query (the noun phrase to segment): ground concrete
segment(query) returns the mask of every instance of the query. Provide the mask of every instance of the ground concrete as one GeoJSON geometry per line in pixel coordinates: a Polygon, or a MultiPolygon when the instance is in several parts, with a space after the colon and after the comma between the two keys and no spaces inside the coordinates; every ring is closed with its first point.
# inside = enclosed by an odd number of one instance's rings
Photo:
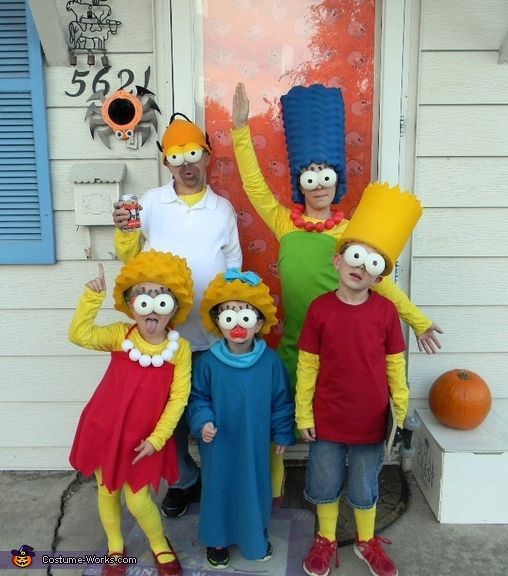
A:
{"type": "MultiPolygon", "coordinates": [[[[104,546],[104,539],[98,516],[94,482],[75,483],[75,474],[68,472],[54,472],[29,473],[0,471],[0,552],[5,560],[12,549],[18,549],[23,544],[31,545],[35,550],[77,551],[82,550],[101,550],[104,546]]],[[[508,576],[508,525],[445,525],[437,522],[410,472],[408,479],[411,494],[407,511],[381,534],[394,542],[388,549],[398,567],[400,576],[508,576]]],[[[354,555],[352,546],[340,547],[340,568],[333,570],[332,576],[369,576],[369,571],[366,565],[354,555]]],[[[6,569],[6,565],[0,567],[0,576],[35,576],[47,574],[47,570],[21,569],[6,569]]],[[[68,568],[58,569],[52,568],[52,576],[79,576],[83,571],[68,568]]],[[[197,576],[193,570],[186,571],[185,576],[197,576]]],[[[157,499],[162,497],[163,489],[157,499]]]]}

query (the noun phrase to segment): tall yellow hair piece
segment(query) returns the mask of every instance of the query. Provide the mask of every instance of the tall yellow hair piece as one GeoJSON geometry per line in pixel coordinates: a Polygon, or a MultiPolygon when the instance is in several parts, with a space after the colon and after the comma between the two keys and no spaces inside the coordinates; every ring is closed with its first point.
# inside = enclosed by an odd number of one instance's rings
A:
{"type": "Polygon", "coordinates": [[[132,312],[125,299],[124,295],[127,290],[138,284],[145,282],[151,282],[159,284],[170,290],[177,300],[179,308],[175,316],[171,319],[171,323],[176,324],[185,322],[192,308],[194,296],[193,289],[193,282],[190,270],[185,259],[167,252],[161,252],[152,250],[137,254],[121,270],[119,275],[116,279],[113,295],[116,310],[123,312],[129,317],[133,318],[132,312]]]}
{"type": "Polygon", "coordinates": [[[338,252],[347,243],[357,242],[366,244],[374,249],[384,257],[386,264],[383,276],[390,274],[406,243],[423,212],[420,202],[415,196],[407,192],[402,192],[398,186],[391,187],[386,183],[375,182],[368,185],[363,193],[359,203],[348,225],[337,244],[338,252]]]}

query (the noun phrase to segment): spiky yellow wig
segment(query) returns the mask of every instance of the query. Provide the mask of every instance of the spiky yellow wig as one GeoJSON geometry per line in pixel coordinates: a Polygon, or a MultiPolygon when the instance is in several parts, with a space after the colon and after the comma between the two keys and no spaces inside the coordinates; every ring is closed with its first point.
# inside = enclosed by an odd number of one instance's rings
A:
{"type": "Polygon", "coordinates": [[[259,333],[261,335],[267,334],[273,326],[277,323],[276,310],[272,296],[270,294],[268,286],[262,282],[260,278],[255,275],[260,281],[255,286],[240,278],[253,274],[248,272],[242,273],[236,270],[237,278],[229,280],[231,269],[225,273],[219,273],[210,283],[204,293],[200,311],[203,323],[206,329],[221,336],[222,334],[211,314],[215,306],[224,302],[232,300],[246,302],[259,311],[264,317],[263,325],[259,333]]]}
{"type": "Polygon", "coordinates": [[[185,259],[167,252],[161,252],[153,250],[141,253],[132,258],[121,270],[119,275],[116,279],[113,295],[116,310],[123,312],[129,317],[133,319],[133,314],[124,296],[126,291],[136,285],[145,282],[154,282],[169,289],[178,301],[178,310],[170,322],[177,324],[185,322],[192,308],[194,296],[193,289],[193,282],[190,270],[185,259]]]}

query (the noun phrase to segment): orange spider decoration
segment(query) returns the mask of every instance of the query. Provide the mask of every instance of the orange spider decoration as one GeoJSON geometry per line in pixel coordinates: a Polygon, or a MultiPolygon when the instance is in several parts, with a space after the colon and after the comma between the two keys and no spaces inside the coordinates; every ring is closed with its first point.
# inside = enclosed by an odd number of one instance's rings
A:
{"type": "Polygon", "coordinates": [[[89,120],[92,139],[97,134],[105,146],[111,149],[109,137],[112,133],[121,140],[127,140],[133,136],[135,131],[141,135],[141,146],[147,141],[150,135],[152,125],[156,132],[158,125],[156,112],[161,113],[153,97],[154,93],[140,86],[136,86],[136,94],[123,90],[118,90],[106,97],[102,90],[93,94],[87,101],[93,101],[88,108],[84,120],[89,120]],[[103,103],[99,108],[95,103],[98,99],[103,103]]]}

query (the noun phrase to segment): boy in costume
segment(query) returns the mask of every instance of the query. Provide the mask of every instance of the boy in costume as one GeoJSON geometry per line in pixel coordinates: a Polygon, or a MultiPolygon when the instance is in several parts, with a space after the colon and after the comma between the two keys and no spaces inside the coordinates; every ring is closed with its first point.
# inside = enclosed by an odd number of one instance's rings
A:
{"type": "MultiPolygon", "coordinates": [[[[214,335],[206,331],[201,322],[199,311],[202,294],[209,283],[216,275],[230,267],[241,267],[242,258],[235,211],[229,201],[217,195],[205,182],[206,170],[210,160],[211,148],[208,138],[198,126],[179,113],[174,113],[164,133],[160,147],[163,158],[163,164],[171,173],[172,179],[169,183],[146,192],[141,199],[142,209],[140,213],[141,229],[136,231],[124,231],[129,215],[121,202],[115,204],[113,215],[115,226],[115,249],[120,259],[125,263],[142,250],[154,249],[171,252],[185,258],[192,272],[195,290],[195,302],[189,317],[181,327],[181,333],[190,343],[194,358],[201,352],[207,350],[216,339],[214,335]]],[[[170,486],[161,507],[166,516],[182,516],[187,508],[187,503],[199,488],[199,469],[188,451],[188,428],[183,417],[175,432],[180,470],[180,481],[170,486]]]]}
{"type": "MultiPolygon", "coordinates": [[[[249,103],[244,85],[240,82],[236,87],[232,110],[233,126],[232,135],[235,155],[244,188],[254,207],[280,243],[278,266],[284,312],[284,330],[278,351],[288,370],[293,390],[296,379],[297,343],[308,307],[314,298],[338,287],[338,278],[332,263],[337,243],[349,223],[334,207],[346,192],[345,124],[343,99],[339,89],[316,84],[309,87],[294,86],[281,100],[293,195],[295,207],[289,208],[280,203],[268,186],[258,164],[248,124],[249,103]]],[[[436,333],[442,333],[441,329],[422,313],[393,282],[390,278],[386,277],[372,288],[393,301],[401,318],[410,325],[417,336],[418,348],[434,354],[440,346],[436,333]]],[[[284,472],[282,459],[273,453],[272,462],[273,496],[280,497],[282,493],[284,472]]]]}
{"type": "MultiPolygon", "coordinates": [[[[70,464],[85,476],[95,474],[97,480],[99,513],[107,537],[108,555],[114,558],[126,556],[121,527],[121,493],[123,489],[128,510],[134,515],[147,538],[160,576],[179,576],[183,573],[180,563],[164,534],[160,513],[150,494],[150,486],[157,490],[161,477],[172,483],[178,479],[179,473],[173,432],[187,404],[190,388],[191,353],[189,343],[172,327],[185,321],[193,306],[193,284],[190,270],[183,258],[152,250],[139,254],[123,267],[115,283],[114,295],[115,308],[135,320],[135,324],[119,322],[104,326],[95,325],[95,319],[106,295],[106,285],[103,268],[99,263],[99,276],[86,284],[69,329],[69,340],[85,348],[111,352],[111,361],[103,378],[81,415],[70,455],[70,464]]],[[[125,574],[126,564],[104,564],[102,576],[121,576],[125,574]]]]}
{"type": "Polygon", "coordinates": [[[252,560],[269,560],[273,550],[268,538],[268,524],[271,511],[272,497],[270,477],[270,442],[274,443],[276,452],[282,456],[286,446],[294,443],[294,404],[285,368],[277,353],[270,349],[262,338],[276,322],[276,309],[268,288],[254,272],[241,272],[236,268],[217,275],[204,293],[201,309],[204,326],[223,337],[198,359],[194,370],[188,412],[191,431],[198,438],[201,458],[202,487],[199,528],[200,539],[207,547],[207,560],[213,568],[223,568],[229,564],[229,546],[238,545],[243,556],[252,560]]]}
{"type": "Polygon", "coordinates": [[[384,184],[374,183],[367,187],[352,218],[337,244],[334,266],[341,277],[338,289],[319,296],[310,305],[299,340],[296,394],[296,422],[302,436],[309,444],[305,498],[316,505],[319,528],[313,544],[303,563],[303,570],[311,576],[327,576],[330,571],[329,562],[335,554],[338,567],[336,531],[341,493],[348,477],[348,503],[353,507],[357,528],[353,552],[368,564],[371,573],[376,576],[397,576],[397,568],[381,546],[389,540],[374,535],[378,481],[384,458],[384,445],[390,398],[393,402],[398,426],[402,427],[407,411],[409,394],[406,381],[404,355],[405,345],[396,308],[392,302],[370,289],[390,273],[406,242],[422,213],[420,203],[415,197],[384,184]]]}

